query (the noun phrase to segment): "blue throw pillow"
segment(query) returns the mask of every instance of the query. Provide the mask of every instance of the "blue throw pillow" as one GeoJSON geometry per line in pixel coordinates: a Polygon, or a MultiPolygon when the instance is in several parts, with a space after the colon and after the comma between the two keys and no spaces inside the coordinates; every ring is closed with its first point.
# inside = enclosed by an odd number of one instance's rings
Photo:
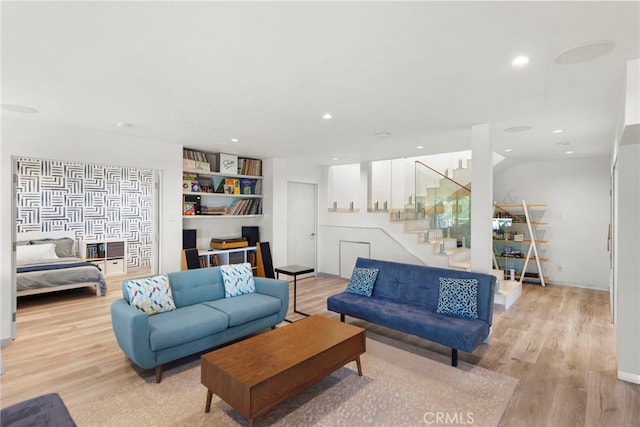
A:
{"type": "Polygon", "coordinates": [[[439,293],[437,313],[458,317],[478,319],[477,299],[478,291],[478,283],[477,279],[444,278],[440,276],[439,281],[439,293]]]}
{"type": "Polygon", "coordinates": [[[223,278],[225,293],[225,298],[227,298],[256,292],[254,280],[250,263],[243,263],[239,264],[222,265],[220,270],[223,278]]]}
{"type": "Polygon", "coordinates": [[[375,268],[365,268],[355,267],[350,280],[344,292],[370,297],[372,293],[379,269],[375,268]]]}

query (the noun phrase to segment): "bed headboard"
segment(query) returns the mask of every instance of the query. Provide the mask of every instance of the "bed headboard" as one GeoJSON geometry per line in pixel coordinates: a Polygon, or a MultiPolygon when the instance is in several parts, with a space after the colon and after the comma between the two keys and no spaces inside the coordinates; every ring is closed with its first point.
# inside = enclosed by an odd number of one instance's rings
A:
{"type": "Polygon", "coordinates": [[[16,234],[16,241],[36,240],[48,238],[55,239],[63,238],[67,237],[76,240],[76,231],[51,231],[47,232],[37,231],[29,231],[27,232],[21,232],[16,234]]]}

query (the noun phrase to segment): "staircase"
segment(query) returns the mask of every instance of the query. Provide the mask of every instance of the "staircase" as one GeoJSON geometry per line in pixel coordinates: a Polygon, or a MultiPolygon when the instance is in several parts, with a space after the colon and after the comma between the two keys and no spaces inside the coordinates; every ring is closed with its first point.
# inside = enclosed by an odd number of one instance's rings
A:
{"type": "Polygon", "coordinates": [[[415,189],[416,198],[415,203],[410,199],[403,209],[390,210],[390,223],[401,224],[401,233],[415,236],[414,244],[425,249],[417,249],[418,255],[427,265],[431,265],[464,270],[469,270],[470,244],[470,191],[468,184],[470,177],[469,160],[465,169],[461,160],[458,168],[453,170],[453,177],[463,180],[466,186],[418,161],[415,161],[415,189]]]}

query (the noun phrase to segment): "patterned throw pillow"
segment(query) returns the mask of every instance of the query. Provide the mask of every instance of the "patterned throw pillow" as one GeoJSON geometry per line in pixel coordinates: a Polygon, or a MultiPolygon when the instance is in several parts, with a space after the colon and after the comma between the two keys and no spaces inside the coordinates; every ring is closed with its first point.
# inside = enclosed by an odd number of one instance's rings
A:
{"type": "Polygon", "coordinates": [[[478,318],[477,307],[477,287],[478,283],[477,279],[444,278],[440,276],[439,281],[439,293],[437,313],[458,317],[469,318],[478,318]]]}
{"type": "Polygon", "coordinates": [[[379,269],[375,268],[367,268],[355,267],[350,280],[344,292],[370,297],[372,293],[379,269]]]}
{"type": "Polygon", "coordinates": [[[222,265],[221,268],[225,291],[225,298],[232,297],[255,292],[255,284],[250,263],[242,263],[240,264],[222,265]]]}
{"type": "Polygon", "coordinates": [[[162,275],[125,281],[125,285],[129,298],[130,304],[150,315],[168,311],[172,311],[176,309],[172,294],[168,276],[164,274],[162,275]]]}

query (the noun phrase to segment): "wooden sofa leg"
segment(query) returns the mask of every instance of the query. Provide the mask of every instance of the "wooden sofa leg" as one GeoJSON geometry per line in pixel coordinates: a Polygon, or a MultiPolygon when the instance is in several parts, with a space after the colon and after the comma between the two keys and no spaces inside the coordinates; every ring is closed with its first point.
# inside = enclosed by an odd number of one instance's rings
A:
{"type": "Polygon", "coordinates": [[[340,320],[341,322],[345,322],[345,314],[340,314],[340,320]]]}
{"type": "Polygon", "coordinates": [[[452,348],[451,359],[451,364],[452,366],[457,367],[458,363],[458,350],[454,348],[452,348]]]}
{"type": "Polygon", "coordinates": [[[163,370],[163,369],[162,365],[159,365],[155,367],[156,383],[160,383],[162,378],[163,370]]]}

